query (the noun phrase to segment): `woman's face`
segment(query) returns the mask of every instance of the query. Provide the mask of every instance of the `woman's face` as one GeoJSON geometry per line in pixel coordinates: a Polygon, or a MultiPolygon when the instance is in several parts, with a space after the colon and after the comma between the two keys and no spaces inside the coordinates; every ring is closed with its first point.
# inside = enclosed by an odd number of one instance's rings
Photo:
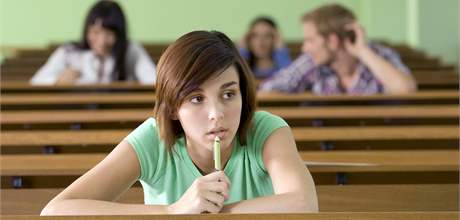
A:
{"type": "Polygon", "coordinates": [[[88,27],[87,36],[88,42],[91,49],[96,55],[100,57],[104,57],[110,55],[111,52],[116,40],[116,36],[114,32],[110,30],[103,27],[101,21],[97,20],[95,24],[93,24],[88,27]]]}
{"type": "Polygon", "coordinates": [[[242,107],[242,97],[240,91],[238,72],[234,66],[231,66],[218,76],[214,78],[209,79],[202,84],[199,89],[189,94],[179,108],[177,112],[177,116],[185,133],[187,144],[193,146],[193,148],[204,148],[212,152],[213,148],[213,143],[216,136],[219,136],[221,140],[221,146],[223,150],[229,147],[238,130],[242,107]]]}
{"type": "Polygon", "coordinates": [[[249,48],[254,54],[257,58],[262,58],[271,57],[271,54],[274,47],[274,37],[275,31],[273,27],[268,24],[264,22],[260,22],[255,24],[252,28],[250,32],[249,41],[249,48]]]}

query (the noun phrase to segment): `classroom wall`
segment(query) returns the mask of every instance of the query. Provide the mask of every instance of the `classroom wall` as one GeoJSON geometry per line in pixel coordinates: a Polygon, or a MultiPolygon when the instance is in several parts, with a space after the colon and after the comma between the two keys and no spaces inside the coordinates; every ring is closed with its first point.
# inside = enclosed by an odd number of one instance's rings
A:
{"type": "MultiPolygon", "coordinates": [[[[279,23],[286,40],[301,40],[301,32],[299,28],[299,18],[306,11],[322,4],[328,1],[322,0],[291,0],[287,1],[273,0],[169,0],[119,0],[128,18],[130,35],[133,39],[145,42],[170,42],[188,31],[199,29],[213,29],[225,31],[231,38],[238,39],[245,31],[250,20],[258,15],[264,14],[273,16],[279,23]]],[[[5,45],[14,46],[44,46],[51,42],[61,42],[79,38],[85,16],[89,7],[96,1],[94,0],[2,0],[3,4],[2,11],[2,23],[5,23],[3,35],[5,45]]],[[[356,11],[360,11],[360,1],[347,0],[349,1],[338,1],[356,11]]]]}
{"type": "MultiPolygon", "coordinates": [[[[299,19],[303,13],[331,0],[231,0],[119,0],[126,13],[129,24],[129,31],[132,39],[146,43],[171,42],[183,34],[192,30],[201,29],[209,30],[213,29],[223,31],[236,41],[244,34],[251,19],[258,15],[270,15],[275,18],[281,28],[282,34],[287,41],[301,41],[302,37],[299,19]]],[[[439,1],[425,0],[339,0],[338,2],[352,9],[366,28],[369,38],[386,40],[398,43],[407,43],[441,56],[448,62],[455,61],[458,53],[456,49],[458,34],[458,7],[452,7],[458,4],[458,0],[443,0],[439,1]],[[440,23],[447,25],[437,25],[441,37],[430,31],[431,25],[440,23]]],[[[22,47],[44,47],[51,43],[57,43],[79,39],[84,19],[88,9],[96,0],[0,0],[0,42],[3,54],[7,53],[9,48],[22,47]]]]}
{"type": "Polygon", "coordinates": [[[443,0],[439,1],[427,0],[419,0],[419,35],[419,42],[420,47],[424,48],[433,55],[443,57],[446,63],[451,63],[458,62],[459,58],[459,46],[458,42],[459,36],[459,0],[443,0]]]}
{"type": "Polygon", "coordinates": [[[408,2],[407,0],[376,0],[367,1],[363,0],[362,3],[362,8],[361,10],[363,14],[362,20],[363,24],[366,28],[367,33],[369,38],[376,39],[385,39],[394,42],[402,42],[407,43],[408,35],[407,31],[408,25],[405,21],[407,20],[408,2]]]}

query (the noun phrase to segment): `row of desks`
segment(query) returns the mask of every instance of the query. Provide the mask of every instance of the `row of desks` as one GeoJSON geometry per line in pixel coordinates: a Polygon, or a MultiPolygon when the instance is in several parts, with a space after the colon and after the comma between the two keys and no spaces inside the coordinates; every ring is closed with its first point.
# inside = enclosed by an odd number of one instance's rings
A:
{"type": "MultiPolygon", "coordinates": [[[[3,94],[0,100],[0,105],[3,111],[43,109],[52,110],[63,109],[67,110],[72,109],[101,109],[108,108],[112,109],[129,108],[148,108],[153,109],[155,100],[155,96],[154,92],[124,92],[118,88],[113,91],[101,91],[98,87],[84,92],[70,90],[62,93],[58,91],[43,93],[31,91],[26,93],[10,94],[9,93],[3,94]]],[[[301,105],[308,106],[351,106],[364,105],[368,106],[409,105],[458,105],[460,94],[458,90],[446,90],[444,91],[420,91],[412,94],[378,95],[359,95],[355,96],[343,95],[334,95],[320,96],[309,93],[290,94],[278,93],[257,93],[257,104],[261,107],[276,107],[297,106],[301,105]]],[[[75,87],[81,89],[82,87],[75,87]]]]}
{"type": "MultiPolygon", "coordinates": [[[[433,125],[421,123],[415,126],[395,124],[384,126],[334,126],[306,127],[302,122],[292,127],[302,157],[316,181],[321,211],[366,212],[373,213],[322,213],[314,215],[282,215],[288,219],[386,219],[390,218],[411,219],[441,219],[458,218],[458,212],[428,212],[400,213],[394,211],[458,211],[459,153],[458,149],[459,129],[458,125],[459,111],[458,103],[459,95],[458,90],[418,92],[410,95],[332,96],[317,96],[307,93],[291,95],[283,94],[258,94],[260,109],[278,114],[289,122],[319,119],[347,120],[364,119],[428,119],[445,120],[433,125]],[[366,149],[371,141],[386,141],[396,146],[390,150],[339,150],[317,151],[309,144],[316,142],[362,142],[366,149]],[[397,148],[405,141],[413,141],[404,149],[397,148]],[[419,145],[430,144],[429,149],[420,149],[419,145]],[[374,211],[384,211],[392,213],[378,213],[374,211]],[[338,183],[351,185],[329,185],[338,183]],[[280,105],[289,105],[292,107],[280,107],[280,105]]],[[[118,123],[131,122],[139,123],[152,115],[154,96],[152,88],[141,89],[122,84],[124,86],[106,86],[62,87],[62,91],[44,90],[35,90],[31,93],[5,93],[0,101],[3,110],[0,117],[2,127],[1,140],[2,153],[0,160],[2,179],[2,198],[9,202],[2,204],[2,214],[37,214],[47,201],[64,187],[102,160],[110,150],[130,132],[133,127],[122,129],[105,128],[72,130],[59,128],[27,130],[29,125],[52,124],[118,123]],[[68,149],[81,147],[81,151],[53,154],[25,154],[28,149],[56,146],[68,149]],[[6,185],[18,180],[35,182],[30,187],[52,187],[55,189],[6,189],[6,185]],[[28,125],[22,128],[8,129],[7,125],[28,125]],[[5,149],[15,149],[15,153],[5,154],[5,149]],[[31,198],[31,203],[23,202],[20,198],[31,198]],[[86,105],[75,109],[75,104],[86,105]],[[132,89],[137,92],[127,92],[132,89]],[[104,148],[100,151],[93,149],[104,148]]],[[[122,198],[132,198],[131,202],[142,203],[142,193],[140,188],[134,187],[122,198]]],[[[270,219],[274,215],[236,216],[231,214],[232,218],[257,218],[270,219]]],[[[128,216],[132,219],[144,218],[140,216],[128,216]]],[[[158,218],[177,218],[169,216],[162,216],[158,218]]],[[[227,215],[218,215],[222,220],[227,215]]]]}
{"type": "MultiPolygon", "coordinates": [[[[455,125],[447,125],[445,126],[381,126],[359,127],[298,127],[292,128],[295,140],[299,142],[322,141],[342,141],[365,140],[428,140],[432,139],[439,140],[454,140],[459,139],[459,128],[455,125]]],[[[99,130],[76,130],[22,131],[3,131],[1,134],[1,146],[39,146],[62,145],[72,146],[79,145],[85,146],[90,145],[116,145],[132,130],[104,129],[99,130]]]]}
{"type": "MultiPolygon", "coordinates": [[[[346,119],[393,118],[450,118],[458,121],[460,113],[460,109],[458,105],[448,104],[450,105],[420,105],[416,106],[412,105],[374,106],[326,106],[282,107],[264,107],[257,109],[267,111],[277,115],[288,121],[298,120],[327,119],[346,119]]],[[[153,116],[153,109],[103,109],[93,110],[89,109],[69,110],[30,110],[2,111],[0,114],[0,122],[3,125],[16,124],[41,124],[64,123],[90,123],[117,122],[121,123],[133,121],[136,122],[142,122],[147,118],[153,116]]]]}
{"type": "MultiPolygon", "coordinates": [[[[26,82],[1,82],[0,89],[3,94],[19,94],[24,93],[28,95],[39,93],[53,93],[60,94],[64,93],[101,92],[122,92],[126,93],[139,92],[154,92],[155,89],[153,85],[144,85],[136,83],[126,82],[116,82],[108,84],[67,85],[48,85],[32,86],[26,82]]],[[[348,97],[351,99],[363,97],[369,97],[366,99],[373,99],[384,95],[357,95],[353,96],[345,95],[335,95],[319,96],[306,92],[304,93],[289,94],[289,96],[298,98],[309,99],[313,97],[317,99],[333,98],[334,99],[348,97]]],[[[433,95],[437,97],[437,93],[445,95],[457,91],[457,97],[458,95],[458,90],[454,89],[448,90],[423,90],[412,94],[396,95],[396,97],[413,97],[414,95],[420,98],[425,98],[425,96],[432,97],[433,95]]],[[[283,93],[276,94],[272,93],[266,93],[268,97],[280,98],[279,97],[284,98],[283,93]]],[[[394,95],[385,95],[391,100],[394,95]]]]}
{"type": "MultiPolygon", "coordinates": [[[[301,157],[305,162],[311,172],[399,172],[448,171],[458,171],[459,165],[458,150],[407,150],[391,151],[386,151],[303,151],[299,152],[301,157]]],[[[53,175],[81,175],[93,167],[98,163],[105,158],[107,154],[92,153],[90,154],[65,154],[43,155],[4,155],[0,158],[2,175],[9,176],[19,176],[36,175],[40,176],[53,175]]]]}
{"type": "MultiPolygon", "coordinates": [[[[430,67],[430,65],[422,64],[418,64],[419,69],[413,71],[412,74],[417,82],[417,86],[419,90],[435,89],[439,90],[448,89],[454,89],[458,88],[459,83],[459,77],[458,73],[454,68],[450,66],[446,67],[430,67]]],[[[17,67],[13,68],[6,69],[7,73],[2,72],[2,80],[9,83],[13,83],[22,82],[23,84],[27,83],[36,71],[29,68],[17,67]]],[[[3,71],[6,68],[2,68],[3,71]]]]}
{"type": "MultiPolygon", "coordinates": [[[[302,121],[291,128],[302,156],[314,173],[342,173],[347,172],[362,173],[415,172],[419,173],[423,171],[432,172],[450,173],[450,181],[457,176],[459,161],[455,156],[458,152],[457,144],[459,137],[458,119],[459,113],[458,101],[459,91],[434,91],[432,92],[419,92],[414,94],[385,96],[381,95],[346,96],[341,95],[329,96],[317,96],[306,93],[289,95],[277,93],[258,94],[259,103],[272,101],[276,103],[291,102],[295,105],[309,101],[325,102],[326,106],[263,107],[259,108],[279,115],[289,122],[302,121]],[[306,127],[303,121],[318,119],[368,119],[371,118],[404,118],[423,119],[432,118],[449,120],[449,125],[442,121],[440,125],[423,125],[412,126],[402,125],[380,126],[332,126],[306,127]],[[355,145],[358,141],[365,149],[373,146],[372,141],[386,141],[392,143],[400,143],[404,141],[412,141],[410,145],[400,148],[401,144],[395,144],[385,151],[343,151],[315,152],[314,142],[319,142],[327,149],[333,149],[331,142],[349,142],[355,145]],[[383,101],[399,103],[410,101],[429,101],[430,98],[434,100],[447,100],[457,104],[405,105],[386,105],[383,101]],[[377,102],[377,105],[365,106],[347,105],[351,101],[377,102]],[[421,140],[429,151],[420,151],[419,144],[421,140]],[[330,106],[326,104],[335,101],[346,105],[330,106]]],[[[3,130],[1,137],[2,153],[12,152],[12,154],[4,155],[2,160],[4,175],[14,176],[27,175],[80,175],[104,158],[105,153],[109,151],[127,135],[135,126],[124,129],[81,129],[77,130],[54,128],[43,130],[37,129],[29,130],[31,125],[67,123],[81,125],[87,123],[117,123],[134,122],[138,124],[153,114],[151,109],[83,109],[77,110],[60,109],[56,110],[8,110],[1,113],[1,123],[3,130]],[[63,152],[80,154],[44,155],[20,155],[25,153],[42,152],[42,150],[29,151],[33,148],[51,149],[49,147],[59,147],[63,152]],[[6,129],[8,125],[23,125],[25,128],[6,129]],[[66,161],[76,160],[77,166],[69,167],[66,161]],[[67,150],[72,148],[81,150],[67,150]],[[52,165],[45,161],[50,161],[52,165]]],[[[100,93],[101,86],[84,86],[79,88],[95,89],[96,93],[88,92],[67,93],[7,94],[1,99],[2,108],[11,104],[21,104],[28,107],[58,104],[64,105],[77,103],[86,104],[147,102],[153,104],[154,93],[132,93],[128,92],[116,93],[100,93]]],[[[111,85],[103,85],[101,89],[126,89],[127,84],[119,84],[123,86],[111,85]]],[[[73,87],[61,87],[72,91],[73,87]]]]}
{"type": "MultiPolygon", "coordinates": [[[[376,180],[370,185],[318,185],[317,189],[321,214],[245,215],[216,215],[73,217],[2,216],[2,219],[98,219],[230,219],[354,219],[358,220],[377,219],[458,219],[458,172],[459,168],[458,149],[452,149],[443,144],[436,144],[429,150],[340,151],[299,151],[302,158],[320,184],[319,174],[338,174],[336,178],[343,178],[343,173],[352,174],[347,176],[349,183],[367,183],[360,180],[376,180]],[[378,185],[374,184],[400,183],[402,179],[410,179],[414,185],[378,185]],[[430,185],[419,183],[444,183],[430,185]],[[384,182],[389,179],[396,180],[384,182]]],[[[316,141],[373,141],[384,140],[396,143],[402,140],[429,141],[459,141],[458,124],[459,108],[458,75],[416,75],[420,89],[433,88],[450,88],[454,90],[420,92],[409,95],[381,96],[358,96],[354,97],[336,96],[321,97],[305,93],[293,95],[277,94],[258,94],[259,106],[279,106],[260,108],[282,116],[289,122],[300,121],[292,130],[298,143],[316,141]],[[348,126],[311,128],[305,127],[305,120],[326,119],[340,120],[375,119],[436,119],[436,126],[429,126],[422,123],[416,126],[380,126],[364,127],[348,126]],[[310,107],[284,108],[279,105],[297,106],[299,102],[310,107]],[[364,104],[373,106],[355,106],[364,104]]],[[[129,130],[29,130],[31,125],[54,124],[116,123],[139,122],[152,115],[154,96],[152,87],[125,84],[102,86],[89,86],[31,87],[23,83],[2,83],[1,113],[0,118],[2,128],[1,149],[52,146],[60,145],[70,148],[77,146],[95,148],[108,145],[110,149],[127,134],[129,130]],[[8,126],[25,126],[12,132],[8,126]]],[[[106,153],[88,153],[76,154],[33,155],[15,154],[1,155],[0,160],[2,177],[27,176],[58,176],[80,175],[104,158],[106,153]]],[[[62,188],[48,189],[1,189],[1,215],[36,215],[53,196],[60,192],[62,188]]],[[[121,198],[119,202],[143,203],[142,189],[134,186],[121,198]]],[[[429,63],[415,64],[421,68],[431,67],[429,63]]],[[[307,144],[301,149],[309,149],[307,144]]]]}
{"type": "Polygon", "coordinates": [[[451,211],[453,212],[341,212],[327,212],[311,214],[228,214],[206,215],[149,215],[141,216],[137,215],[111,216],[57,216],[53,217],[33,216],[3,216],[3,220],[153,220],[193,220],[197,219],[214,220],[231,220],[235,219],[242,220],[273,220],[277,219],[296,220],[347,220],[351,219],[356,220],[382,220],[393,219],[416,220],[435,220],[439,219],[448,220],[458,220],[459,216],[459,212],[451,211]]]}
{"type": "MultiPolygon", "coordinates": [[[[434,183],[439,184],[444,183],[458,184],[459,174],[459,165],[458,150],[403,150],[393,151],[388,150],[384,151],[299,151],[301,157],[312,174],[317,185],[332,184],[423,184],[434,183]]],[[[29,187],[33,188],[48,187],[64,187],[68,185],[78,177],[93,167],[106,157],[106,153],[85,153],[80,154],[24,155],[1,155],[0,160],[4,188],[19,187],[29,187]],[[46,181],[53,181],[47,184],[46,181]]]]}
{"type": "MultiPolygon", "coordinates": [[[[418,211],[454,211],[458,210],[459,200],[458,196],[459,190],[457,184],[428,184],[406,185],[401,184],[399,185],[321,185],[316,187],[319,205],[321,212],[387,212],[418,211]]],[[[55,187],[54,189],[8,189],[2,190],[1,199],[1,213],[4,215],[38,215],[43,207],[56,195],[64,189],[55,187]]],[[[143,192],[141,187],[132,187],[116,201],[123,203],[136,204],[143,204],[143,192]]]]}

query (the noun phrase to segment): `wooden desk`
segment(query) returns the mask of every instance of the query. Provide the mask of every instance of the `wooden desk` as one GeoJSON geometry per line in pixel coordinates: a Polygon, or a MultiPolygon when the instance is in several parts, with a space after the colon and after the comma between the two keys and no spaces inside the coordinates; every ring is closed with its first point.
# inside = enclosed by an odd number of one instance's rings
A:
{"type": "Polygon", "coordinates": [[[413,77],[414,75],[416,82],[417,80],[418,88],[421,89],[458,89],[459,83],[459,73],[451,70],[439,70],[437,71],[417,71],[413,72],[413,77]]]}
{"type": "MultiPolygon", "coordinates": [[[[359,141],[392,140],[454,140],[459,139],[459,127],[455,125],[449,126],[382,126],[360,127],[349,127],[345,126],[339,127],[298,127],[292,128],[293,133],[296,141],[301,142],[326,141],[359,141]]],[[[91,145],[109,145],[114,146],[118,143],[132,131],[130,130],[93,130],[39,131],[3,131],[0,135],[1,146],[54,146],[91,145]]]]}
{"type": "Polygon", "coordinates": [[[1,90],[2,94],[9,93],[28,93],[26,92],[41,93],[49,92],[58,93],[77,93],[100,92],[152,92],[155,90],[154,85],[144,85],[134,82],[113,82],[109,84],[101,84],[79,85],[36,85],[32,86],[28,81],[8,81],[1,83],[1,90]]]}
{"type": "MultiPolygon", "coordinates": [[[[391,118],[451,118],[457,122],[460,114],[460,109],[458,105],[402,105],[398,106],[333,106],[289,107],[266,107],[258,109],[265,110],[277,115],[288,121],[297,120],[326,119],[359,119],[380,118],[384,119],[391,118]]],[[[99,123],[110,122],[114,123],[133,122],[141,122],[145,120],[149,117],[153,117],[153,109],[105,109],[93,110],[83,109],[81,110],[30,110],[4,111],[0,113],[0,123],[3,125],[26,124],[44,124],[67,123],[99,123]]]]}
{"type": "MultiPolygon", "coordinates": [[[[301,158],[305,161],[311,172],[335,173],[340,172],[408,172],[441,171],[454,171],[458,172],[459,166],[458,150],[424,150],[410,151],[399,150],[397,151],[300,151],[301,158]]],[[[106,157],[107,154],[56,154],[54,155],[4,155],[0,157],[1,165],[1,175],[6,176],[19,176],[76,175],[81,175],[93,167],[99,162],[106,157]]]]}
{"type": "MultiPolygon", "coordinates": [[[[377,212],[416,211],[458,211],[459,207],[458,189],[460,185],[452,184],[418,184],[414,185],[324,185],[316,186],[320,211],[323,212],[377,212]]],[[[38,215],[45,205],[55,196],[64,189],[61,188],[55,188],[51,189],[2,189],[0,192],[2,202],[1,205],[1,213],[4,215],[38,215]]],[[[142,187],[133,187],[124,194],[117,202],[125,203],[144,204],[142,187]]]]}
{"type": "MultiPolygon", "coordinates": [[[[430,104],[441,101],[457,105],[460,94],[458,90],[438,90],[436,91],[421,91],[411,94],[389,95],[358,95],[354,96],[346,95],[332,95],[322,96],[306,93],[291,94],[270,92],[268,93],[260,93],[256,96],[260,106],[275,105],[298,105],[299,103],[322,104],[342,104],[340,105],[362,103],[384,105],[382,104],[395,102],[402,103],[415,103],[419,102],[430,104]]],[[[66,105],[71,104],[75,105],[90,104],[119,104],[142,104],[151,106],[153,109],[155,97],[153,92],[133,92],[111,93],[48,93],[42,93],[33,90],[22,94],[15,94],[3,93],[0,104],[3,108],[14,105],[19,106],[27,106],[32,109],[34,105],[66,105]]],[[[24,86],[24,89],[28,90],[35,87],[24,86]]],[[[7,90],[9,83],[3,89],[7,90]]]]}
{"type": "Polygon", "coordinates": [[[293,220],[347,220],[351,219],[356,220],[384,220],[393,219],[416,220],[432,220],[436,219],[451,220],[458,220],[459,216],[459,212],[356,212],[330,213],[324,212],[326,213],[304,214],[227,214],[205,215],[166,215],[144,216],[78,216],[80,217],[70,216],[47,217],[39,216],[2,216],[2,219],[7,220],[153,220],[186,220],[203,219],[210,220],[214,219],[223,220],[232,220],[236,219],[241,220],[276,220],[280,219],[293,220]]]}
{"type": "MultiPolygon", "coordinates": [[[[433,66],[430,64],[417,64],[418,69],[413,69],[412,73],[417,83],[418,90],[447,89],[458,89],[458,85],[459,77],[452,66],[433,66]]],[[[6,67],[6,65],[2,65],[4,70],[2,76],[2,81],[15,84],[26,84],[36,71],[41,65],[34,68],[30,68],[28,62],[36,62],[37,59],[31,58],[33,59],[23,60],[23,66],[10,67],[6,67]]],[[[97,91],[93,88],[89,88],[82,90],[71,90],[61,85],[59,89],[42,87],[41,89],[36,89],[36,91],[44,92],[47,91],[75,92],[92,91],[97,91]]],[[[2,92],[24,92],[24,90],[18,87],[9,86],[7,90],[2,90],[2,92]]],[[[150,88],[135,88],[135,90],[144,91],[152,90],[151,86],[150,88]]],[[[119,89],[107,88],[106,91],[116,91],[119,89]]],[[[40,63],[45,61],[38,59],[40,63]]],[[[424,61],[416,61],[420,63],[424,61]]],[[[102,90],[98,89],[96,90],[100,91],[102,90]]]]}

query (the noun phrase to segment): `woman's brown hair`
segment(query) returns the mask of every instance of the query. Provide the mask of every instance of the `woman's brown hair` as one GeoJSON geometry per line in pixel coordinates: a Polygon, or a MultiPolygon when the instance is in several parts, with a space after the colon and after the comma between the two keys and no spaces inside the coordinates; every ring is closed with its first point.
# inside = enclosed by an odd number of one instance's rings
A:
{"type": "Polygon", "coordinates": [[[239,137],[241,144],[245,144],[247,131],[250,126],[256,105],[255,100],[255,89],[253,76],[249,68],[244,60],[239,54],[232,41],[223,33],[216,31],[193,31],[182,36],[167,48],[159,60],[157,69],[156,98],[154,112],[161,138],[164,142],[167,149],[171,151],[172,147],[176,141],[184,132],[179,120],[175,120],[175,114],[185,98],[207,80],[220,74],[229,67],[233,65],[236,69],[239,75],[240,87],[242,98],[242,109],[239,128],[237,134],[239,137]]]}

